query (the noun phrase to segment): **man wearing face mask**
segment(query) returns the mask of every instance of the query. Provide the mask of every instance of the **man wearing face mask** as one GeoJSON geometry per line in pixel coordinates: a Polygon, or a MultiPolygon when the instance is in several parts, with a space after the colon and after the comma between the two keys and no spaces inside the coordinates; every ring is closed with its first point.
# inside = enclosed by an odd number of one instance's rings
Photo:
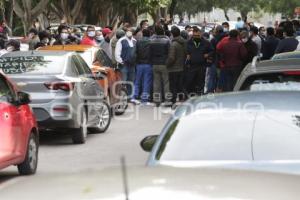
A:
{"type": "Polygon", "coordinates": [[[136,41],[133,37],[133,30],[132,28],[128,28],[126,32],[126,35],[117,42],[115,52],[115,56],[122,75],[122,81],[123,81],[127,82],[126,86],[128,95],[129,95],[129,98],[132,98],[133,94],[133,90],[132,86],[135,78],[135,55],[136,41]]]}
{"type": "Polygon", "coordinates": [[[212,46],[209,41],[203,38],[203,31],[201,30],[196,26],[194,26],[193,29],[193,35],[192,39],[189,40],[187,46],[187,55],[185,81],[185,91],[188,96],[191,95],[196,95],[194,94],[200,95],[204,93],[205,79],[207,62],[209,57],[213,54],[213,50],[212,46]]]}
{"type": "Polygon", "coordinates": [[[36,45],[40,42],[40,40],[38,36],[38,31],[34,28],[33,28],[29,30],[28,38],[29,50],[34,50],[36,45]]]}
{"type": "Polygon", "coordinates": [[[101,31],[96,31],[96,34],[95,39],[98,46],[100,46],[100,45],[104,39],[103,35],[101,31]]]}
{"type": "Polygon", "coordinates": [[[230,28],[230,26],[228,22],[223,22],[222,24],[223,28],[223,32],[228,36],[230,28]]]}
{"type": "Polygon", "coordinates": [[[68,31],[68,27],[66,26],[61,26],[59,30],[58,31],[59,33],[57,37],[56,36],[56,40],[53,45],[66,45],[71,44],[71,42],[69,38],[70,35],[68,31]]]}
{"type": "Polygon", "coordinates": [[[104,28],[102,31],[102,32],[104,39],[100,44],[100,46],[106,53],[109,57],[110,58],[112,58],[112,53],[110,47],[110,42],[111,38],[112,30],[108,28],[104,28]]]}
{"type": "Polygon", "coordinates": [[[36,46],[35,49],[36,47],[36,49],[40,47],[48,46],[50,42],[50,34],[46,31],[42,31],[38,33],[40,41],[36,46]]]}
{"type": "Polygon", "coordinates": [[[95,38],[96,34],[95,27],[93,26],[88,26],[86,34],[82,40],[81,43],[82,45],[86,45],[97,46],[97,44],[95,38]]]}
{"type": "Polygon", "coordinates": [[[247,31],[243,31],[240,33],[240,37],[247,51],[247,55],[243,60],[243,69],[247,64],[251,63],[254,57],[257,56],[258,52],[258,48],[256,44],[256,43],[251,40],[248,32],[247,31]]]}

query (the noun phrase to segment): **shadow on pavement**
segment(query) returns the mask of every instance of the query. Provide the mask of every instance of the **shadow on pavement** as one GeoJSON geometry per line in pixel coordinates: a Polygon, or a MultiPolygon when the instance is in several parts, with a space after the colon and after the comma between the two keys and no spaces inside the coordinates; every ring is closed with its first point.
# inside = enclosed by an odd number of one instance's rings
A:
{"type": "Polygon", "coordinates": [[[45,132],[41,132],[40,135],[40,145],[45,145],[49,146],[56,145],[54,146],[61,145],[73,145],[71,137],[71,135],[65,132],[52,132],[49,131],[45,132]]]}
{"type": "Polygon", "coordinates": [[[0,171],[0,185],[5,182],[17,177],[19,177],[19,175],[17,171],[17,168],[15,172],[9,171],[0,171]]]}

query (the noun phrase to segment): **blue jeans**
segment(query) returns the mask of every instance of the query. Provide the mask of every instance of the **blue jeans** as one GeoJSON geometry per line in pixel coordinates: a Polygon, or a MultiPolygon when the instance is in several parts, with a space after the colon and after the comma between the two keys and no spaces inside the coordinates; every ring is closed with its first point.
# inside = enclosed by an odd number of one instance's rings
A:
{"type": "Polygon", "coordinates": [[[153,73],[152,66],[149,64],[138,64],[136,70],[136,77],[134,85],[134,98],[137,99],[140,97],[141,97],[142,102],[148,102],[150,99],[150,93],[152,89],[153,81],[153,73]]]}
{"type": "Polygon", "coordinates": [[[213,93],[215,91],[216,87],[217,83],[216,85],[217,77],[217,71],[216,64],[212,64],[209,68],[208,66],[208,77],[207,92],[209,93],[213,93]]]}
{"type": "Polygon", "coordinates": [[[135,77],[135,67],[133,66],[125,66],[125,65],[120,68],[120,69],[122,76],[122,81],[127,82],[125,85],[126,85],[127,93],[130,99],[131,97],[132,99],[133,93],[133,85],[135,77]]]}

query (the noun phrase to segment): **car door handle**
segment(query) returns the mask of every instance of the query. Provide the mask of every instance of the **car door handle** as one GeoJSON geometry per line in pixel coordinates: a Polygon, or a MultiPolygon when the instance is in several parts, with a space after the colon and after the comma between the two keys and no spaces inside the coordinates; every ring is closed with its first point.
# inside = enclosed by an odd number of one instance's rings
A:
{"type": "Polygon", "coordinates": [[[85,82],[83,82],[83,85],[87,85],[87,83],[85,82]]]}

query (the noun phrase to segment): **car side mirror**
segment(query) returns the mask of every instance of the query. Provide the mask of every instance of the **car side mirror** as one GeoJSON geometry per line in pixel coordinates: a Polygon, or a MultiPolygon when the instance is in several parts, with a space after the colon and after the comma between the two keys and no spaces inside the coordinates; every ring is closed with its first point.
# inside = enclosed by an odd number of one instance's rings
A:
{"type": "Polygon", "coordinates": [[[18,92],[18,97],[19,101],[18,104],[21,105],[26,105],[30,103],[31,103],[30,95],[24,92],[18,92]]]}
{"type": "Polygon", "coordinates": [[[140,145],[142,149],[146,152],[151,152],[153,147],[154,147],[155,142],[156,143],[158,136],[159,135],[151,135],[153,136],[148,136],[141,141],[140,145]]]}

